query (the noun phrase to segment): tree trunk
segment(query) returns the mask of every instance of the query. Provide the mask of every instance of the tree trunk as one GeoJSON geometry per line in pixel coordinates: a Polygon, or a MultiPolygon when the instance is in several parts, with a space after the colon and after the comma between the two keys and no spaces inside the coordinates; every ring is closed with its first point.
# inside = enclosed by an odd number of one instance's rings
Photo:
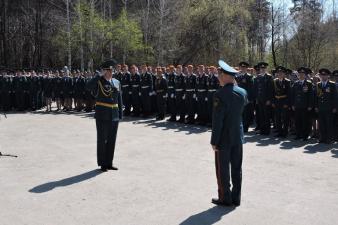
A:
{"type": "Polygon", "coordinates": [[[71,46],[71,31],[70,14],[70,10],[69,5],[71,0],[66,0],[67,19],[67,35],[68,43],[67,47],[68,59],[68,67],[71,72],[72,63],[71,46]]]}
{"type": "Polygon", "coordinates": [[[83,39],[82,22],[82,16],[81,1],[83,0],[79,0],[79,19],[80,35],[80,63],[82,73],[84,70],[84,54],[83,43],[83,39]]]}

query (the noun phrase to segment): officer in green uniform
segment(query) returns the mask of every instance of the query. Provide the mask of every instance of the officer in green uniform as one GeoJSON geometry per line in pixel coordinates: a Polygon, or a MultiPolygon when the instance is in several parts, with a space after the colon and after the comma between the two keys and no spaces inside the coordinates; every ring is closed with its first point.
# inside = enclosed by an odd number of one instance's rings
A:
{"type": "Polygon", "coordinates": [[[318,113],[319,121],[319,130],[320,136],[319,143],[332,144],[334,139],[333,130],[334,114],[338,113],[337,112],[337,91],[335,83],[331,81],[329,81],[329,77],[331,73],[329,69],[323,68],[319,70],[321,82],[317,83],[315,90],[315,109],[318,113]]]}
{"type": "Polygon", "coordinates": [[[113,60],[108,60],[103,63],[101,67],[102,69],[102,74],[95,77],[90,80],[87,85],[87,89],[92,92],[96,93],[96,101],[95,114],[97,133],[97,162],[103,172],[110,170],[117,170],[117,168],[113,166],[113,162],[117,132],[119,122],[122,118],[122,102],[121,87],[120,82],[116,79],[112,77],[113,72],[113,68],[117,63],[113,60]]]}
{"type": "Polygon", "coordinates": [[[241,199],[242,164],[242,158],[243,152],[242,148],[243,142],[243,134],[242,115],[244,108],[248,101],[246,91],[235,84],[235,77],[238,72],[220,59],[219,63],[220,69],[218,77],[221,87],[215,94],[213,103],[214,109],[213,111],[212,126],[211,145],[215,153],[215,159],[218,188],[218,199],[212,199],[213,204],[225,206],[239,206],[241,199]],[[230,166],[231,168],[232,191],[230,188],[230,166]]]}
{"type": "Polygon", "coordinates": [[[275,136],[277,137],[281,137],[285,138],[288,134],[288,132],[290,121],[289,116],[290,98],[291,86],[291,82],[290,80],[285,78],[287,69],[286,68],[282,66],[278,66],[276,69],[276,79],[274,79],[274,90],[273,88],[274,93],[273,96],[274,96],[272,105],[275,110],[276,127],[278,132],[279,133],[275,136]]]}

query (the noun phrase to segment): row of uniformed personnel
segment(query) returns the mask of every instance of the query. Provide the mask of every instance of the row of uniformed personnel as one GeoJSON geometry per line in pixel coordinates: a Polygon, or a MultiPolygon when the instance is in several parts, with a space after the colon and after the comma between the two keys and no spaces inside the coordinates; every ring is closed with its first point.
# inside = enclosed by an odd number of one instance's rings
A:
{"type": "MultiPolygon", "coordinates": [[[[293,127],[296,134],[296,139],[308,139],[310,135],[319,136],[321,142],[331,143],[335,138],[334,129],[338,125],[337,112],[337,89],[334,80],[338,75],[337,71],[331,72],[326,69],[322,69],[315,75],[307,68],[301,67],[295,73],[281,66],[277,67],[270,76],[267,72],[267,63],[261,62],[254,67],[253,76],[249,72],[249,63],[241,62],[238,69],[242,72],[236,77],[238,85],[247,91],[249,103],[245,108],[243,115],[244,132],[248,130],[255,120],[257,126],[255,130],[264,135],[269,135],[272,123],[277,130],[277,137],[286,137],[293,127]],[[332,79],[334,81],[329,81],[330,74],[332,79]]],[[[213,95],[219,86],[217,76],[218,72],[217,68],[212,66],[207,68],[200,64],[195,71],[193,65],[163,68],[159,67],[153,68],[142,65],[139,72],[137,67],[133,66],[129,69],[127,65],[118,65],[114,77],[121,81],[125,115],[143,116],[147,117],[157,112],[157,119],[163,119],[167,113],[171,116],[169,121],[176,121],[178,115],[178,121],[190,124],[197,123],[203,125],[211,125],[212,105],[213,95]]],[[[85,109],[90,112],[94,107],[94,94],[84,88],[87,82],[94,76],[90,73],[75,72],[71,74],[66,70],[60,72],[43,74],[29,73],[18,73],[14,75],[0,75],[0,107],[4,110],[12,110],[39,109],[47,104],[47,110],[51,110],[52,99],[56,100],[58,111],[63,107],[67,110],[72,109],[74,98],[75,108],[79,110],[85,109]]]]}
{"type": "MultiPolygon", "coordinates": [[[[72,75],[67,71],[41,73],[29,72],[19,72],[11,73],[6,72],[0,73],[0,109],[7,111],[16,110],[20,111],[29,110],[37,110],[47,105],[48,110],[51,110],[50,104],[52,99],[57,102],[57,110],[61,110],[62,106],[66,110],[72,109],[73,98],[77,109],[83,109],[84,104],[79,105],[78,102],[92,102],[93,98],[90,92],[85,89],[86,84],[92,77],[92,73],[86,73],[76,72],[72,75]]],[[[93,106],[89,107],[88,103],[88,110],[92,110],[93,106]]]]}

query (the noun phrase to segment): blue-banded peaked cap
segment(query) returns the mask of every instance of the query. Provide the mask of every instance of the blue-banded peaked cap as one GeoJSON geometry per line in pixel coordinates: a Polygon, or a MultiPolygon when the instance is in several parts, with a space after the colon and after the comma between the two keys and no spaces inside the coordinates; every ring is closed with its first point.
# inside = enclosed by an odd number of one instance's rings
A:
{"type": "Polygon", "coordinates": [[[236,73],[240,73],[237,70],[230,66],[222,60],[219,60],[218,63],[220,67],[220,68],[223,72],[235,77],[238,74],[236,73]]]}

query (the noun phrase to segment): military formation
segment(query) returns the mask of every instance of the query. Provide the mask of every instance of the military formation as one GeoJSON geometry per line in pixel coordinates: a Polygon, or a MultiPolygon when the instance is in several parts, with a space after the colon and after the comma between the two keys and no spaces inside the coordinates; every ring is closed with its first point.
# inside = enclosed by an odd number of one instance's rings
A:
{"type": "MultiPolygon", "coordinates": [[[[243,114],[243,121],[244,131],[248,133],[249,127],[255,125],[254,130],[262,135],[269,135],[274,131],[277,138],[292,138],[306,141],[310,138],[316,138],[321,143],[330,144],[338,140],[338,98],[337,94],[338,80],[338,70],[333,71],[323,68],[316,73],[305,67],[301,67],[294,71],[281,66],[276,67],[270,75],[268,71],[268,63],[260,62],[252,68],[247,62],[241,62],[236,68],[241,72],[236,76],[237,85],[247,91],[249,103],[245,107],[243,114]]],[[[121,82],[122,96],[125,116],[130,116],[147,118],[156,114],[156,120],[163,120],[169,114],[169,121],[190,124],[196,124],[204,126],[212,126],[213,96],[219,87],[218,74],[219,68],[214,66],[194,65],[181,66],[183,65],[163,67],[117,65],[113,77],[121,82]]],[[[0,71],[0,110],[5,111],[31,111],[43,109],[49,112],[56,106],[55,111],[84,111],[89,112],[95,110],[95,93],[86,87],[88,83],[98,72],[92,72],[70,71],[66,68],[60,71],[0,71]]]]}

